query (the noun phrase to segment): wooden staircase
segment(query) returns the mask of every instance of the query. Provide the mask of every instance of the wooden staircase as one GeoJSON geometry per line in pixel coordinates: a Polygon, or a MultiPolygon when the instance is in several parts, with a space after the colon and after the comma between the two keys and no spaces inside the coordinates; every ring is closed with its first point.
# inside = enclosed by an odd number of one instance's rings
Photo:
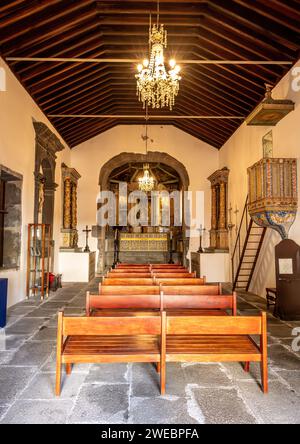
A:
{"type": "Polygon", "coordinates": [[[237,289],[248,291],[262,246],[266,231],[266,228],[261,227],[254,223],[252,219],[249,220],[248,209],[247,210],[248,198],[247,197],[234,249],[232,257],[232,274],[233,290],[239,290],[237,289]]]}

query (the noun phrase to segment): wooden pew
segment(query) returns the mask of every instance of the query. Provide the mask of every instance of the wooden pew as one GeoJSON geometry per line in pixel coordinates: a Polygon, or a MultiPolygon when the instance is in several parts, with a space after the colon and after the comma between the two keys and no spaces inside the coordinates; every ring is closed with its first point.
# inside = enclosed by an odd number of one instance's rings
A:
{"type": "Polygon", "coordinates": [[[172,269],[164,268],[151,268],[151,272],[154,273],[171,273],[169,274],[178,273],[189,273],[189,271],[185,268],[170,268],[172,269]]]}
{"type": "Polygon", "coordinates": [[[129,273],[135,273],[133,274],[142,273],[150,273],[150,268],[129,268],[130,267],[126,268],[112,269],[108,272],[116,274],[129,273]]]}
{"type": "Polygon", "coordinates": [[[230,295],[204,295],[190,294],[177,296],[172,294],[166,295],[161,292],[160,295],[156,294],[143,294],[131,295],[117,294],[93,295],[87,292],[86,299],[86,316],[105,316],[114,314],[120,316],[125,313],[131,316],[140,316],[149,310],[154,311],[163,310],[178,315],[216,315],[227,315],[226,310],[231,310],[232,314],[236,316],[236,294],[230,295]]]}
{"type": "Polygon", "coordinates": [[[196,273],[180,272],[173,272],[171,273],[167,272],[163,272],[155,273],[157,272],[152,272],[152,277],[153,275],[156,279],[165,278],[173,278],[171,279],[180,278],[194,278],[196,277],[196,273]]]}
{"type": "MultiPolygon", "coordinates": [[[[58,313],[57,349],[56,372],[56,395],[60,397],[61,387],[61,365],[66,364],[66,374],[71,374],[72,363],[92,363],[115,362],[154,362],[161,366],[161,361],[162,355],[160,342],[162,325],[160,313],[156,316],[130,317],[64,317],[63,311],[58,313]]],[[[165,393],[164,378],[161,378],[161,394],[165,393]]]]}
{"type": "MultiPolygon", "coordinates": [[[[165,379],[165,362],[239,362],[243,361],[247,363],[252,362],[260,362],[261,369],[262,389],[265,394],[268,390],[267,345],[267,336],[266,313],[261,313],[261,316],[221,316],[217,317],[213,316],[179,316],[167,315],[162,311],[162,344],[161,377],[165,379]],[[260,335],[260,346],[257,345],[251,337],[251,335],[260,335]]],[[[244,369],[248,372],[248,364],[244,369]]]]}
{"type": "Polygon", "coordinates": [[[220,283],[216,285],[211,284],[201,285],[165,285],[167,286],[161,284],[160,287],[161,291],[166,295],[176,295],[174,296],[181,295],[222,295],[222,284],[220,283]]]}
{"type": "Polygon", "coordinates": [[[102,285],[116,285],[120,286],[121,285],[128,286],[151,285],[155,285],[153,278],[117,278],[119,277],[113,278],[107,278],[103,277],[102,285]]]}
{"type": "Polygon", "coordinates": [[[142,268],[150,268],[150,264],[117,264],[116,268],[115,269],[133,268],[137,268],[135,269],[142,268]]]}
{"type": "Polygon", "coordinates": [[[150,264],[153,269],[156,268],[186,268],[183,265],[179,264],[150,264]]]}
{"type": "Polygon", "coordinates": [[[99,287],[99,295],[122,295],[126,296],[135,295],[160,295],[160,290],[159,286],[143,285],[128,286],[120,285],[102,285],[100,282],[99,287]]]}
{"type": "Polygon", "coordinates": [[[205,277],[201,278],[155,278],[154,276],[154,280],[157,285],[161,285],[160,284],[165,286],[170,285],[174,286],[183,285],[202,285],[206,284],[205,277]]]}
{"type": "Polygon", "coordinates": [[[128,272],[120,273],[108,272],[107,275],[108,278],[152,278],[152,274],[150,272],[148,273],[140,272],[134,273],[136,272],[128,272]]]}

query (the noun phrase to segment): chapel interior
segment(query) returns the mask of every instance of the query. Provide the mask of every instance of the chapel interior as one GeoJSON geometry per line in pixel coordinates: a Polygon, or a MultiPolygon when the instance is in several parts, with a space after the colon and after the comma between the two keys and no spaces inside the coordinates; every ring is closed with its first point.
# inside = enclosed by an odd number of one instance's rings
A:
{"type": "Polygon", "coordinates": [[[71,0],[11,0],[0,3],[0,424],[34,423],[53,424],[233,424],[300,423],[300,187],[300,2],[296,0],[71,0]]]}

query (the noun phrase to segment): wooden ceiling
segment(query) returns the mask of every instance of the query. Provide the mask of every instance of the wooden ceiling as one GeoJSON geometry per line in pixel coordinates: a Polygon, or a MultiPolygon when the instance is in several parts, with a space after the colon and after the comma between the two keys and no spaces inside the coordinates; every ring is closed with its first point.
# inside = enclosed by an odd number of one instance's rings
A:
{"type": "MultiPolygon", "coordinates": [[[[147,54],[149,12],[156,13],[156,1],[142,0],[97,1],[93,0],[16,0],[0,2],[0,54],[4,59],[10,57],[109,58],[131,58],[139,62],[147,54]]],[[[160,0],[160,22],[165,24],[168,34],[167,58],[175,57],[178,62],[183,59],[289,61],[294,63],[299,57],[300,43],[300,0],[218,0],[212,1],[160,0]]],[[[143,114],[142,105],[137,101],[135,79],[136,63],[19,62],[8,61],[12,70],[47,116],[55,114],[81,114],[136,115],[143,114]]],[[[264,96],[265,82],[275,85],[292,65],[183,64],[180,89],[172,115],[247,116],[264,96]]],[[[67,118],[49,117],[70,148],[118,124],[142,124],[143,120],[132,118],[67,118]]],[[[203,120],[199,119],[162,120],[149,123],[162,124],[171,124],[217,148],[221,147],[241,123],[240,119],[203,120]]],[[[170,115],[169,111],[156,111],[151,114],[170,115]]]]}

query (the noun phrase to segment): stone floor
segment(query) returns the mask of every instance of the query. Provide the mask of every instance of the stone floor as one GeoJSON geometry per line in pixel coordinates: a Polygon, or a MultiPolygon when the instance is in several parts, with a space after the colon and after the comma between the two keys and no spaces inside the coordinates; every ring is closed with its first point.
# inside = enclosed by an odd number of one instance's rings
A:
{"type": "MultiPolygon", "coordinates": [[[[84,313],[85,291],[97,289],[95,280],[88,286],[84,284],[68,284],[44,302],[32,300],[21,302],[8,310],[8,326],[0,331],[0,423],[154,423],[158,424],[237,423],[300,423],[300,353],[292,350],[292,341],[297,337],[292,335],[293,328],[299,328],[294,333],[300,337],[300,322],[281,322],[268,313],[269,347],[269,395],[263,395],[259,386],[259,369],[257,364],[251,364],[250,374],[245,373],[239,363],[219,364],[168,364],[167,375],[167,396],[159,396],[158,379],[154,367],[149,364],[128,364],[76,365],[70,377],[64,376],[61,398],[54,397],[56,319],[57,311],[64,307],[66,314],[79,315],[84,313]]],[[[252,294],[240,294],[238,303],[239,313],[252,315],[265,308],[264,300],[252,294]]]]}

